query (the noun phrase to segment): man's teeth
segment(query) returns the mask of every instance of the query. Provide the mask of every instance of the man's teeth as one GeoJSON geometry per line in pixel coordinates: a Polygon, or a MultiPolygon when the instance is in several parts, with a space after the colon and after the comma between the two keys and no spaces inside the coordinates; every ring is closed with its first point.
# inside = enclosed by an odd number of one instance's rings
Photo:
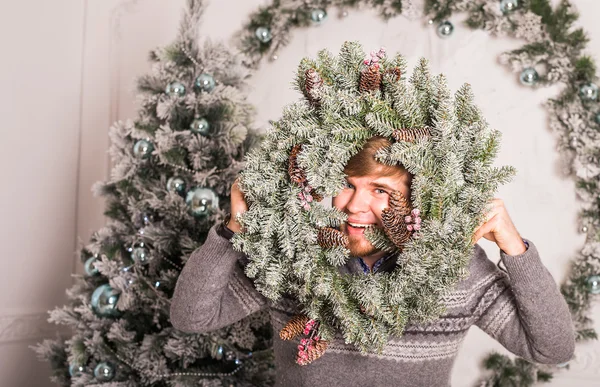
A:
{"type": "Polygon", "coordinates": [[[367,228],[372,226],[372,224],[362,224],[347,222],[350,226],[357,228],[367,228]]]}

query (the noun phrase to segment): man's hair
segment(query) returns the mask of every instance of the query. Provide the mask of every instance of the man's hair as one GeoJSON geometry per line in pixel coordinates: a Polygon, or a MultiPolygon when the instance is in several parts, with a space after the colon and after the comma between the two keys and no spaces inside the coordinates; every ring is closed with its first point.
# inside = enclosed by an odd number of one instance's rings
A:
{"type": "Polygon", "coordinates": [[[397,165],[389,165],[378,162],[375,158],[375,156],[378,150],[391,146],[391,143],[387,138],[376,136],[369,139],[361,150],[350,159],[345,168],[344,171],[350,177],[364,176],[376,173],[387,177],[409,175],[409,179],[413,177],[401,164],[397,165]]]}

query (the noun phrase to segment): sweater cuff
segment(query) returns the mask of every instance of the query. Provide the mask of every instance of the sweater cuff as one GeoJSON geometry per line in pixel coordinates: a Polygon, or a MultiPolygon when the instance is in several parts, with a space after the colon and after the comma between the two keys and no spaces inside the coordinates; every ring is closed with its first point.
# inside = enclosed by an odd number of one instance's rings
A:
{"type": "Polygon", "coordinates": [[[216,233],[220,236],[230,241],[232,237],[233,237],[235,233],[226,226],[224,222],[220,222],[216,227],[216,233]]]}
{"type": "Polygon", "coordinates": [[[536,246],[529,239],[523,239],[528,247],[524,253],[513,256],[507,254],[500,249],[501,262],[506,266],[506,271],[511,281],[526,282],[532,282],[539,281],[539,277],[544,271],[545,267],[541,260],[536,246]]]}
{"type": "Polygon", "coordinates": [[[225,262],[231,262],[232,265],[242,254],[233,250],[231,242],[225,238],[221,237],[217,232],[218,225],[214,225],[209,231],[207,238],[201,249],[202,253],[202,260],[206,263],[214,263],[218,267],[226,267],[225,262]]]}

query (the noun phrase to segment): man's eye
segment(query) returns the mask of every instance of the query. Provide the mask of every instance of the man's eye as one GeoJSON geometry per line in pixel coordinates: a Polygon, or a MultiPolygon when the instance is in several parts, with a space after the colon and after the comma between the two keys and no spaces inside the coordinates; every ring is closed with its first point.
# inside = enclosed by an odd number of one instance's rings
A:
{"type": "Polygon", "coordinates": [[[386,194],[388,193],[384,190],[379,188],[377,188],[375,189],[376,193],[381,194],[386,194]]]}
{"type": "Polygon", "coordinates": [[[347,181],[346,180],[345,187],[345,188],[349,188],[351,189],[355,187],[350,183],[347,181]]]}

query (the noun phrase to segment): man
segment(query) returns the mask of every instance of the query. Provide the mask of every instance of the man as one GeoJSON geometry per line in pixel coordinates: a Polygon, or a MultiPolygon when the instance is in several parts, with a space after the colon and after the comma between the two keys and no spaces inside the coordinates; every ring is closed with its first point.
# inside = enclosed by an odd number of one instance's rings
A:
{"type": "MultiPolygon", "coordinates": [[[[505,269],[501,270],[489,260],[480,245],[474,245],[468,276],[443,300],[448,311],[436,321],[425,324],[408,324],[402,337],[392,337],[381,353],[361,354],[355,347],[345,344],[341,336],[331,341],[324,356],[307,366],[300,366],[295,363],[298,342],[275,339],[274,346],[277,374],[276,386],[449,386],[453,362],[470,326],[476,325],[517,355],[534,362],[556,364],[570,360],[574,351],[574,332],[568,308],[551,275],[544,267],[533,242],[521,238],[501,200],[495,199],[486,220],[474,233],[473,244],[483,237],[498,244],[505,269]]],[[[225,326],[263,308],[269,308],[274,329],[277,333],[291,317],[300,312],[292,299],[284,299],[274,305],[254,289],[251,281],[243,274],[244,255],[233,250],[228,239],[241,228],[233,215],[226,225],[215,226],[210,232],[205,244],[193,253],[179,278],[172,301],[171,318],[174,328],[191,332],[205,332],[225,326]]],[[[389,166],[378,163],[374,156],[378,149],[390,145],[384,138],[373,138],[346,164],[347,185],[332,201],[333,205],[348,215],[348,220],[339,229],[349,237],[349,249],[353,258],[341,268],[342,272],[355,275],[393,271],[396,261],[374,248],[364,235],[365,226],[383,227],[381,213],[389,204],[389,195],[399,190],[406,198],[410,198],[411,175],[402,166],[389,166]]],[[[231,195],[232,214],[244,212],[248,208],[238,187],[234,182],[231,195]]]]}

